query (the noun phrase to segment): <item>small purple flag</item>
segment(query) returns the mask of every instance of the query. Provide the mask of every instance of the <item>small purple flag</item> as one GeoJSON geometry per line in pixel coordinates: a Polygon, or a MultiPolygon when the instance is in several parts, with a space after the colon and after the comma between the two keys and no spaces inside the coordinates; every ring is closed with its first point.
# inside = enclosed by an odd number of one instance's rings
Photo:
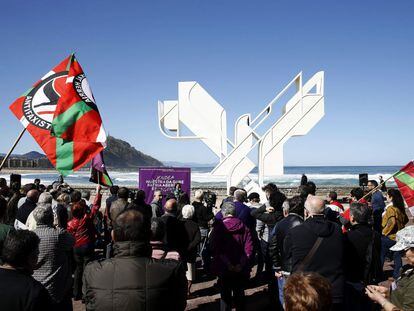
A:
{"type": "Polygon", "coordinates": [[[91,165],[91,175],[89,180],[94,183],[100,184],[100,185],[108,187],[112,186],[113,184],[106,170],[106,168],[103,159],[103,153],[102,151],[96,155],[92,160],[91,165]]]}

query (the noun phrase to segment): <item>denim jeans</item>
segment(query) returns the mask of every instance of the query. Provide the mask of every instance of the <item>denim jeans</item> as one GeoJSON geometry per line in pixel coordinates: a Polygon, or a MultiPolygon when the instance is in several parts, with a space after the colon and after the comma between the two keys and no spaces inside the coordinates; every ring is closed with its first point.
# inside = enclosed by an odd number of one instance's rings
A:
{"type": "Polygon", "coordinates": [[[384,264],[386,255],[388,252],[392,252],[394,264],[393,278],[396,280],[399,276],[400,270],[402,266],[402,257],[400,252],[396,252],[390,251],[390,248],[396,244],[396,241],[391,240],[391,239],[386,236],[382,236],[381,239],[381,259],[382,267],[384,264]]]}
{"type": "Polygon", "coordinates": [[[283,306],[284,302],[284,298],[283,289],[286,281],[286,277],[285,276],[281,276],[283,277],[277,278],[277,282],[279,295],[279,301],[282,306],[283,306]]]}

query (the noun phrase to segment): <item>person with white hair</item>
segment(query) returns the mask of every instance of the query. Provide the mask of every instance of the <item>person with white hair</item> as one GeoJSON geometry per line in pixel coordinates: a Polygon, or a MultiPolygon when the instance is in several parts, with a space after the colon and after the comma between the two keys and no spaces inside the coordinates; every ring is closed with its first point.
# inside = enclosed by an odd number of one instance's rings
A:
{"type": "Polygon", "coordinates": [[[53,197],[50,193],[46,192],[40,194],[38,200],[36,208],[30,213],[28,217],[25,226],[26,224],[27,229],[32,231],[37,228],[37,223],[33,213],[37,208],[47,206],[52,206],[53,197]]]}
{"type": "Polygon", "coordinates": [[[187,270],[186,275],[188,282],[188,296],[191,292],[191,287],[193,282],[195,278],[195,266],[197,255],[197,250],[198,246],[201,241],[201,235],[199,227],[197,223],[192,220],[195,212],[195,207],[189,204],[182,207],[182,222],[183,220],[185,230],[187,234],[188,244],[187,249],[182,259],[183,261],[187,263],[187,270]]]}
{"type": "Polygon", "coordinates": [[[328,279],[332,285],[332,294],[334,310],[341,309],[343,304],[344,292],[343,253],[344,245],[343,236],[339,225],[326,219],[324,215],[325,203],[322,199],[317,196],[309,195],[305,203],[305,221],[301,224],[289,230],[284,241],[284,252],[286,257],[291,259],[291,273],[302,271],[316,272],[328,279]]]}
{"type": "Polygon", "coordinates": [[[43,196],[45,202],[41,203],[32,213],[37,226],[33,231],[40,238],[39,251],[39,255],[37,263],[37,268],[34,272],[33,277],[43,285],[47,290],[53,302],[53,310],[70,310],[72,303],[71,296],[72,292],[71,288],[72,282],[71,271],[69,261],[70,252],[74,246],[75,240],[69,233],[62,229],[53,227],[54,215],[51,205],[47,196],[43,196]]]}

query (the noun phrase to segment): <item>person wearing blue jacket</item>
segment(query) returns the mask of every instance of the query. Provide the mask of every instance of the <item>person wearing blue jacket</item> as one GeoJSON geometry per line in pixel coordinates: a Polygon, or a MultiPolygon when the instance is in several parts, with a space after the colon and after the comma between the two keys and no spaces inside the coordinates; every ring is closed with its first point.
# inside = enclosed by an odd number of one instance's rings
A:
{"type": "MultiPolygon", "coordinates": [[[[381,225],[382,219],[382,213],[384,212],[385,206],[384,198],[380,189],[376,189],[372,194],[370,204],[373,210],[373,219],[374,223],[373,227],[376,232],[381,233],[382,229],[381,225]]],[[[375,180],[369,180],[368,183],[368,190],[371,191],[374,189],[378,187],[378,182],[375,180]]]]}

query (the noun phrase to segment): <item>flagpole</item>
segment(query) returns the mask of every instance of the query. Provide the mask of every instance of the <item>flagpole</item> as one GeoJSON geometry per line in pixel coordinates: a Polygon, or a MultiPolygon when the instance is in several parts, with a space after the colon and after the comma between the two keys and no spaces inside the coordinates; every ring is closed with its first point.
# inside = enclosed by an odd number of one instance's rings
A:
{"type": "Polygon", "coordinates": [[[4,165],[8,159],[18,143],[25,132],[26,130],[26,128],[22,128],[24,129],[22,130],[12,146],[9,151],[4,158],[1,164],[0,165],[0,171],[1,171],[4,165]]]}
{"type": "Polygon", "coordinates": [[[387,182],[389,180],[395,176],[393,175],[395,175],[401,170],[399,170],[393,174],[388,178],[380,183],[377,187],[374,188],[366,194],[360,199],[359,198],[358,202],[363,199],[364,199],[370,195],[372,193],[381,188],[381,186],[387,182]]]}

